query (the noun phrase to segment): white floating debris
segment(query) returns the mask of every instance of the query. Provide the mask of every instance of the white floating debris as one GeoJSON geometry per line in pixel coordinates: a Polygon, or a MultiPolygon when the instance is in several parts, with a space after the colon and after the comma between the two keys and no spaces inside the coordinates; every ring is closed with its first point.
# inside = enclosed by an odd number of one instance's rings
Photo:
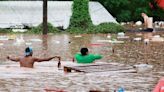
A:
{"type": "Polygon", "coordinates": [[[153,65],[144,64],[140,64],[138,65],[134,65],[135,69],[136,67],[137,72],[147,72],[152,70],[153,66],[153,65]]]}
{"type": "Polygon", "coordinates": [[[61,41],[55,41],[57,40],[53,41],[57,44],[61,43],[59,42],[61,41]]]}
{"type": "Polygon", "coordinates": [[[129,36],[125,36],[125,33],[123,32],[121,32],[117,34],[117,38],[120,39],[125,39],[129,38],[129,36]]]}
{"type": "Polygon", "coordinates": [[[125,25],[126,23],[125,22],[121,22],[120,25],[125,25]]]}
{"type": "Polygon", "coordinates": [[[10,39],[6,36],[0,36],[0,40],[5,41],[3,40],[8,40],[10,39]]]}
{"type": "Polygon", "coordinates": [[[75,35],[77,36],[73,36],[76,38],[83,37],[80,35],[75,35]]]}
{"type": "Polygon", "coordinates": [[[29,46],[33,44],[32,43],[28,42],[24,43],[29,46]]]}
{"type": "Polygon", "coordinates": [[[42,42],[42,40],[40,39],[30,39],[30,41],[35,42],[42,42]]]}
{"type": "Polygon", "coordinates": [[[139,28],[139,30],[142,30],[144,28],[139,28]]]}
{"type": "Polygon", "coordinates": [[[163,42],[164,40],[164,38],[160,37],[160,35],[156,35],[152,37],[151,41],[156,42],[163,42]]]}
{"type": "Polygon", "coordinates": [[[111,41],[113,40],[97,40],[97,42],[103,42],[116,43],[124,43],[124,41],[119,41],[115,40],[111,41]]]}
{"type": "Polygon", "coordinates": [[[154,36],[152,37],[154,38],[160,38],[160,35],[156,35],[154,36]]]}
{"type": "Polygon", "coordinates": [[[109,35],[108,33],[107,38],[109,38],[110,40],[111,37],[110,33],[109,35]]]}
{"type": "Polygon", "coordinates": [[[142,22],[141,21],[137,21],[135,24],[135,25],[140,26],[142,25],[142,22]]]}
{"type": "Polygon", "coordinates": [[[136,37],[138,38],[133,38],[134,41],[141,41],[143,39],[140,37],[136,37]]]}
{"type": "Polygon", "coordinates": [[[120,38],[121,37],[125,36],[125,33],[123,32],[121,32],[117,34],[120,38]]]}
{"type": "Polygon", "coordinates": [[[26,29],[12,29],[13,32],[26,32],[28,30],[26,29]]]}
{"type": "Polygon", "coordinates": [[[110,39],[112,37],[109,35],[106,37],[110,39]]]}

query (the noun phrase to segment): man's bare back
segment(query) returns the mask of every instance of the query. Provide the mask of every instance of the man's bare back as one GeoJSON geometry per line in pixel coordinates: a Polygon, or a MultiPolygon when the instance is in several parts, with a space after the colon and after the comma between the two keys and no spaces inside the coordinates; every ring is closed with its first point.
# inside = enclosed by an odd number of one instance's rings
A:
{"type": "Polygon", "coordinates": [[[33,68],[34,62],[35,62],[34,57],[33,59],[30,55],[29,57],[25,57],[21,59],[20,58],[19,64],[20,62],[20,67],[26,67],[33,68]]]}
{"type": "Polygon", "coordinates": [[[48,61],[54,58],[58,58],[59,60],[59,64],[60,62],[60,57],[58,56],[51,57],[45,58],[38,58],[32,57],[33,51],[32,53],[32,49],[28,47],[29,48],[26,48],[25,52],[26,54],[27,55],[21,58],[15,58],[7,56],[7,59],[17,62],[21,63],[20,64],[20,68],[21,67],[33,68],[33,66],[35,62],[39,62],[48,61]]]}

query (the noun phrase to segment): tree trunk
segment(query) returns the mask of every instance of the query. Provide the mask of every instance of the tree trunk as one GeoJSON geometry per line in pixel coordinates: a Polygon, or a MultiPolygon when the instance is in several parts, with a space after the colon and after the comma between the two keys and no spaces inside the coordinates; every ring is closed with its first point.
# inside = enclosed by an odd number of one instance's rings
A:
{"type": "Polygon", "coordinates": [[[47,0],[43,0],[43,33],[44,35],[48,33],[47,18],[47,0]]]}

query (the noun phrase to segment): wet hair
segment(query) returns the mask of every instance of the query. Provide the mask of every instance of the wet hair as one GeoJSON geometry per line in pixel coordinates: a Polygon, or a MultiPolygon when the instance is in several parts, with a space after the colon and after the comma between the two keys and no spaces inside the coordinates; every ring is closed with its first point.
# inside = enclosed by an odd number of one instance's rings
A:
{"type": "Polygon", "coordinates": [[[25,56],[28,56],[32,54],[32,52],[33,52],[31,47],[27,47],[25,50],[25,56]]]}
{"type": "Polygon", "coordinates": [[[89,48],[81,48],[80,52],[81,52],[82,55],[87,55],[88,49],[89,48]]]}

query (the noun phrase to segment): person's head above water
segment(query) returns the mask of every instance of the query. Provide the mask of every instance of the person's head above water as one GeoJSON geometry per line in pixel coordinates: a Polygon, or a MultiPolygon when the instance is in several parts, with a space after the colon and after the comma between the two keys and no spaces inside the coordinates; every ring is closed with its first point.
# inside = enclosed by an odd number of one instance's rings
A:
{"type": "Polygon", "coordinates": [[[81,48],[81,50],[80,51],[82,55],[87,55],[88,53],[88,48],[81,48]]]}
{"type": "Polygon", "coordinates": [[[142,17],[147,16],[145,13],[141,13],[141,15],[142,17]]]}
{"type": "Polygon", "coordinates": [[[31,47],[27,47],[25,50],[25,56],[32,56],[33,52],[33,51],[31,47]]]}

